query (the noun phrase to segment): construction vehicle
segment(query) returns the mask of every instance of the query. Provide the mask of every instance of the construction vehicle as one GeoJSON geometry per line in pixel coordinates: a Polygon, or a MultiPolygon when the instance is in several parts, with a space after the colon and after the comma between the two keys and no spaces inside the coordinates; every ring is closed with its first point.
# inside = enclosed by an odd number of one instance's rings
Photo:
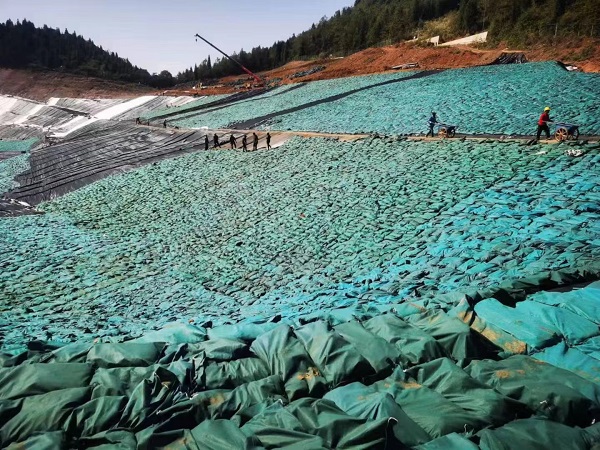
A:
{"type": "Polygon", "coordinates": [[[198,34],[195,34],[196,41],[200,39],[212,47],[223,55],[235,64],[239,66],[240,68],[254,79],[255,83],[252,87],[259,88],[265,87],[265,81],[244,66],[239,62],[234,59],[203,37],[198,34]]]}

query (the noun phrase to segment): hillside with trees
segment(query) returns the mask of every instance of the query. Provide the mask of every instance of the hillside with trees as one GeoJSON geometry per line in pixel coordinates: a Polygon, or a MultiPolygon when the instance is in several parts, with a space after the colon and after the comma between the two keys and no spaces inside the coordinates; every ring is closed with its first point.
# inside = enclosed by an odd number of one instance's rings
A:
{"type": "Polygon", "coordinates": [[[96,77],[104,79],[145,84],[160,88],[173,86],[173,77],[169,72],[164,71],[157,75],[151,75],[145,70],[133,65],[126,59],[113,52],[109,52],[73,32],[66,30],[62,31],[45,26],[37,28],[32,22],[25,20],[14,23],[9,19],[6,23],[0,23],[0,67],[15,69],[49,70],[80,75],[96,77]]]}
{"type": "MultiPolygon", "coordinates": [[[[389,45],[419,37],[423,38],[439,35],[446,40],[486,30],[491,46],[503,41],[518,48],[541,44],[550,46],[561,43],[563,39],[600,38],[600,0],[356,0],[354,5],[335,12],[331,18],[324,17],[305,32],[275,43],[269,47],[256,47],[249,51],[242,50],[231,55],[251,70],[256,72],[274,69],[291,61],[348,55],[368,48],[389,45]]],[[[0,67],[15,69],[49,70],[110,80],[138,83],[162,89],[181,83],[204,81],[243,73],[239,67],[224,57],[213,62],[208,58],[174,77],[167,71],[152,75],[113,52],[109,52],[73,32],[50,28],[45,25],[41,28],[26,20],[15,23],[9,20],[5,24],[0,23],[0,67]]]]}
{"type": "MultiPolygon", "coordinates": [[[[446,40],[488,30],[491,43],[496,44],[503,41],[515,46],[529,46],[539,44],[552,44],[566,38],[600,37],[600,0],[356,0],[355,5],[338,11],[330,18],[323,18],[308,30],[285,41],[278,41],[270,47],[257,47],[249,51],[242,50],[232,56],[253,71],[271,70],[293,60],[333,56],[344,56],[374,46],[389,45],[419,36],[428,37],[439,34],[446,40]]],[[[243,73],[237,66],[224,58],[213,62],[208,59],[176,76],[178,83],[243,73]]]]}

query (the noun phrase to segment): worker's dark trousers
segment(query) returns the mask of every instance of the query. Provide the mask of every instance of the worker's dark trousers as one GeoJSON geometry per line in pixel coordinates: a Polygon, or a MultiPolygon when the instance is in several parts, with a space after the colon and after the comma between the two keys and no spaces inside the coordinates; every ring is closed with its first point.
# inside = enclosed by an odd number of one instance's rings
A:
{"type": "Polygon", "coordinates": [[[430,133],[432,138],[433,136],[434,138],[434,126],[430,126],[430,127],[429,131],[426,136],[427,137],[428,137],[430,133]]]}
{"type": "Polygon", "coordinates": [[[537,139],[539,140],[541,136],[542,131],[544,131],[548,140],[550,137],[550,132],[549,128],[547,124],[543,124],[545,125],[538,125],[537,132],[537,139]]]}

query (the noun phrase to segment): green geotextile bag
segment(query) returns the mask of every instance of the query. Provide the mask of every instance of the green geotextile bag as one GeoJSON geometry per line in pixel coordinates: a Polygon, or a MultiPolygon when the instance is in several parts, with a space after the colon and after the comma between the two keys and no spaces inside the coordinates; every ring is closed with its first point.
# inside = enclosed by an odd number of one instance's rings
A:
{"type": "Polygon", "coordinates": [[[141,382],[152,377],[154,374],[158,374],[167,382],[179,384],[183,385],[190,382],[193,369],[193,364],[185,361],[178,361],[165,366],[155,365],[144,367],[118,368],[106,369],[101,368],[97,369],[91,379],[90,384],[93,390],[92,394],[92,398],[97,398],[108,395],[110,396],[121,395],[130,396],[141,382]]]}
{"type": "Polygon", "coordinates": [[[515,308],[508,307],[493,298],[478,303],[475,307],[476,314],[488,322],[493,324],[526,343],[536,350],[553,345],[562,339],[572,344],[578,344],[600,333],[597,324],[569,310],[528,300],[517,303],[515,308]]]}
{"type": "Polygon", "coordinates": [[[197,384],[207,390],[218,389],[233,389],[246,383],[266,378],[270,375],[267,365],[261,360],[257,358],[246,358],[237,360],[212,363],[205,366],[203,372],[201,379],[196,379],[197,384]]]}
{"type": "Polygon", "coordinates": [[[497,353],[502,356],[506,357],[516,354],[527,354],[530,350],[526,343],[520,340],[493,324],[478,316],[474,310],[474,300],[470,298],[465,297],[458,302],[455,306],[448,311],[449,315],[457,318],[470,326],[470,328],[489,342],[494,347],[490,349],[490,354],[497,353]]]}
{"type": "Polygon", "coordinates": [[[413,365],[443,357],[446,353],[442,346],[431,336],[419,328],[410,324],[393,314],[381,314],[363,323],[365,329],[389,343],[395,346],[396,350],[399,354],[398,358],[400,363],[406,366],[413,365]]]}
{"type": "Polygon", "coordinates": [[[493,387],[500,393],[526,404],[539,415],[569,425],[589,426],[599,413],[600,386],[570,372],[524,355],[516,355],[501,361],[484,360],[471,362],[465,369],[468,374],[479,381],[493,387]]]}
{"type": "Polygon", "coordinates": [[[161,342],[171,344],[183,344],[181,343],[191,344],[201,342],[205,340],[207,336],[207,330],[204,328],[178,322],[174,322],[167,325],[163,328],[159,330],[146,333],[141,337],[134,339],[128,342],[149,343],[154,343],[161,342]]]}
{"type": "Polygon", "coordinates": [[[262,360],[268,367],[270,373],[279,375],[283,381],[286,394],[290,401],[307,396],[320,397],[326,392],[326,380],[320,373],[315,363],[311,358],[301,341],[296,337],[291,326],[281,325],[261,335],[253,342],[250,348],[252,352],[262,360]]]}
{"type": "Polygon", "coordinates": [[[577,450],[588,450],[590,447],[587,433],[583,430],[547,420],[531,418],[515,421],[507,424],[500,428],[483,430],[476,434],[480,437],[479,447],[483,450],[537,450],[544,449],[577,450]]]}
{"type": "Polygon", "coordinates": [[[480,417],[479,414],[461,407],[459,400],[452,399],[432,389],[418,383],[398,367],[391,376],[372,385],[377,392],[389,394],[402,409],[410,419],[434,439],[453,432],[462,433],[475,430],[489,425],[489,419],[480,417]]]}
{"type": "Polygon", "coordinates": [[[183,430],[170,433],[165,433],[144,444],[140,445],[138,440],[138,448],[148,449],[159,448],[174,450],[259,450],[264,448],[256,437],[250,436],[246,436],[232,421],[226,420],[206,420],[190,430],[183,430]]]}
{"type": "Polygon", "coordinates": [[[123,343],[119,343],[99,344],[92,346],[87,355],[86,361],[102,368],[119,367],[145,367],[153,364],[158,361],[165,347],[164,343],[146,343],[127,342],[123,343]]]}
{"type": "Polygon", "coordinates": [[[447,358],[440,359],[411,368],[405,371],[406,375],[420,385],[434,390],[480,419],[484,425],[498,426],[512,420],[516,417],[527,417],[531,415],[532,411],[524,405],[500,393],[489,386],[473,378],[447,358]]]}
{"type": "Polygon", "coordinates": [[[90,364],[23,364],[15,367],[0,369],[0,398],[3,400],[10,400],[39,395],[63,389],[78,388],[88,387],[94,370],[90,364]]]}
{"type": "Polygon", "coordinates": [[[90,398],[90,388],[81,388],[63,389],[39,395],[35,395],[19,399],[0,402],[0,445],[4,447],[14,442],[18,442],[38,433],[61,430],[74,409],[88,402],[90,398]]]}
{"type": "Polygon", "coordinates": [[[563,341],[555,346],[547,348],[540,352],[533,355],[534,358],[548,363],[560,368],[567,370],[592,382],[600,385],[600,361],[592,357],[585,354],[576,347],[572,348],[568,347],[563,341]]]}
{"type": "Polygon", "coordinates": [[[479,450],[479,447],[471,441],[464,437],[456,433],[452,433],[424,444],[415,447],[415,450],[479,450]]]}
{"type": "Polygon", "coordinates": [[[54,432],[49,432],[35,435],[24,441],[11,444],[5,450],[57,450],[65,448],[65,435],[63,431],[56,431],[54,432]]]}
{"type": "Polygon", "coordinates": [[[203,342],[187,345],[185,357],[188,358],[192,358],[200,354],[208,359],[215,361],[229,361],[250,356],[247,344],[239,340],[220,338],[216,339],[211,339],[203,342]]]}
{"type": "Polygon", "coordinates": [[[336,332],[324,321],[316,321],[303,326],[295,330],[295,334],[305,347],[311,358],[315,363],[320,373],[332,388],[343,382],[354,381],[375,375],[375,370],[363,356],[359,353],[355,347],[336,332]]]}
{"type": "Polygon", "coordinates": [[[568,310],[578,315],[596,323],[600,323],[600,282],[594,282],[582,289],[576,289],[566,292],[547,292],[543,291],[532,295],[527,299],[547,305],[560,307],[568,310]]]}
{"type": "Polygon", "coordinates": [[[600,336],[589,339],[589,340],[584,343],[575,347],[580,351],[600,362],[600,336]]]}
{"type": "Polygon", "coordinates": [[[82,437],[81,439],[77,440],[75,444],[77,448],[81,448],[99,450],[138,450],[138,443],[134,433],[124,430],[112,430],[110,431],[102,432],[89,437],[82,437]]]}
{"type": "Polygon", "coordinates": [[[251,419],[242,427],[242,431],[248,435],[255,435],[266,448],[291,448],[304,449],[304,441],[308,448],[354,449],[397,448],[398,443],[395,439],[391,429],[393,422],[385,418],[377,420],[368,420],[350,416],[337,407],[333,402],[326,400],[305,398],[296,401],[284,407],[281,403],[276,403],[251,419]]]}
{"type": "Polygon", "coordinates": [[[223,325],[208,329],[208,338],[212,340],[215,339],[222,339],[239,340],[247,342],[251,342],[261,335],[279,326],[277,323],[267,322],[265,323],[250,323],[223,325]]]}
{"type": "Polygon", "coordinates": [[[378,392],[373,386],[366,386],[361,383],[356,382],[335,389],[326,394],[323,399],[332,401],[339,408],[351,416],[367,420],[374,420],[392,418],[394,419],[393,431],[396,438],[405,445],[412,446],[431,441],[431,436],[409,417],[387,392],[378,392]]]}
{"type": "Polygon", "coordinates": [[[527,296],[540,291],[548,291],[563,286],[568,286],[589,281],[594,281],[598,279],[600,272],[600,266],[595,264],[579,268],[570,268],[539,273],[534,276],[513,280],[509,280],[502,283],[497,287],[472,292],[468,294],[477,300],[484,299],[495,298],[507,306],[513,306],[519,301],[525,300],[527,296]]]}
{"type": "Polygon", "coordinates": [[[429,311],[419,315],[412,315],[407,318],[409,323],[419,328],[435,339],[446,351],[446,353],[456,360],[460,360],[478,357],[481,353],[485,354],[484,348],[484,344],[480,336],[473,332],[467,324],[455,317],[451,317],[442,311],[429,311]]]}

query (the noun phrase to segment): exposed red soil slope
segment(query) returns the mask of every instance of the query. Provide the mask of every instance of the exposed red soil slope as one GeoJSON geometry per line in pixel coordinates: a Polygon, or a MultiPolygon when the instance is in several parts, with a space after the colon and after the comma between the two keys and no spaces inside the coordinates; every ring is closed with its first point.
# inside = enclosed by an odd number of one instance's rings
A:
{"type": "MultiPolygon", "coordinates": [[[[600,72],[600,46],[596,41],[584,40],[575,42],[564,42],[560,45],[549,45],[532,48],[527,50],[511,49],[502,44],[495,48],[477,48],[465,46],[445,47],[426,47],[413,43],[402,43],[390,46],[367,49],[344,58],[306,61],[295,61],[273,70],[261,73],[267,80],[281,78],[281,83],[285,84],[386,72],[395,66],[410,63],[418,63],[420,69],[437,69],[469,67],[489,64],[505,52],[517,52],[524,53],[529,61],[543,61],[556,60],[574,64],[587,72],[600,72]],[[302,71],[306,71],[317,66],[326,66],[325,70],[300,78],[290,79],[292,75],[302,71]]],[[[247,75],[224,77],[217,86],[199,91],[204,95],[232,93],[241,89],[222,85],[240,80],[252,81],[247,75]]],[[[187,93],[184,91],[172,90],[170,95],[187,93]]]]}
{"type": "Polygon", "coordinates": [[[7,69],[0,69],[0,94],[7,94],[20,96],[44,102],[53,97],[92,98],[123,98],[139,96],[155,91],[148,87],[130,83],[126,83],[104,80],[96,78],[78,76],[55,72],[47,72],[7,69]]]}
{"type": "MultiPolygon", "coordinates": [[[[270,80],[279,79],[284,84],[387,72],[394,66],[409,63],[418,63],[420,69],[436,69],[470,67],[489,64],[504,52],[523,52],[529,61],[539,61],[558,60],[576,65],[587,72],[600,72],[600,43],[588,39],[536,47],[525,50],[508,49],[502,44],[495,48],[475,48],[466,46],[448,47],[426,47],[413,43],[403,43],[390,46],[367,49],[344,58],[291,62],[279,68],[259,74],[270,80]],[[317,66],[326,66],[325,70],[300,78],[289,78],[299,72],[309,70],[317,66]]],[[[108,98],[131,97],[146,94],[161,94],[155,90],[144,86],[52,72],[35,72],[16,70],[0,69],[0,93],[17,95],[43,101],[51,97],[69,97],[108,98]]],[[[196,93],[203,95],[227,94],[239,91],[240,87],[226,86],[226,84],[241,80],[252,82],[247,75],[222,78],[219,85],[198,91],[175,89],[168,91],[168,95],[192,95],[196,93]]]]}

